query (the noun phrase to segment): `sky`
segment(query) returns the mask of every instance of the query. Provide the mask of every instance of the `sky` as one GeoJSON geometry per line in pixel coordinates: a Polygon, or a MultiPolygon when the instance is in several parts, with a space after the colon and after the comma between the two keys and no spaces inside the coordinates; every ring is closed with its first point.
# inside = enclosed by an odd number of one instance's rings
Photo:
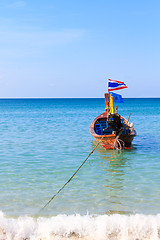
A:
{"type": "Polygon", "coordinates": [[[106,91],[107,93],[107,78],[124,81],[129,88],[116,92],[124,97],[160,97],[160,0],[136,0],[132,1],[124,0],[37,0],[0,0],[0,98],[36,98],[40,97],[47,98],[103,98],[106,91]]]}

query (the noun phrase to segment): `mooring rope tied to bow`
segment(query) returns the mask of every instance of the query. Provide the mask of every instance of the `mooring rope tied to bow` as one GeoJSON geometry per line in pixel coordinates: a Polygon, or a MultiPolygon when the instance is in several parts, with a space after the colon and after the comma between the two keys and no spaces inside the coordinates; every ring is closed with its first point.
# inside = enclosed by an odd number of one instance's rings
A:
{"type": "Polygon", "coordinates": [[[73,178],[85,163],[88,159],[98,146],[104,137],[104,135],[96,145],[93,150],[89,153],[87,157],[79,167],[69,179],[56,193],[57,194],[54,194],[50,200],[40,209],[40,212],[45,209],[47,205],[49,205],[52,200],[62,191],[65,187],[73,178]]]}

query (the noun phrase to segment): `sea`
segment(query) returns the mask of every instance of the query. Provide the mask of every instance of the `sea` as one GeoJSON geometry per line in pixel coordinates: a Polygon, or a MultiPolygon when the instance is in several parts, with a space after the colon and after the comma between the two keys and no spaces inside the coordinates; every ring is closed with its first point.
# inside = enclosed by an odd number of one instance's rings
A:
{"type": "Polygon", "coordinates": [[[0,99],[0,240],[63,240],[68,239],[73,240],[139,240],[160,239],[160,98],[129,98],[118,104],[118,113],[127,119],[131,113],[129,121],[133,123],[137,133],[130,150],[105,150],[99,145],[68,184],[67,182],[95,147],[96,143],[89,130],[91,122],[99,115],[105,111],[105,102],[103,98],[75,99],[0,99]],[[54,196],[65,184],[67,185],[54,197],[54,196]]]}

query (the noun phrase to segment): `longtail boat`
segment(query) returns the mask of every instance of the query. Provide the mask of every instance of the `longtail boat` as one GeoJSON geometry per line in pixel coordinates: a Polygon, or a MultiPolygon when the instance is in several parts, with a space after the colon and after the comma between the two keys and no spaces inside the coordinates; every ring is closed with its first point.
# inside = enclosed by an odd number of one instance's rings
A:
{"type": "Polygon", "coordinates": [[[121,116],[117,113],[117,105],[116,108],[116,113],[114,107],[114,102],[112,94],[117,95],[113,93],[105,93],[105,112],[104,112],[94,119],[90,126],[90,132],[97,142],[100,142],[100,145],[106,149],[120,149],[118,150],[125,149],[129,149],[131,148],[131,144],[133,140],[136,135],[136,131],[133,126],[133,123],[129,123],[129,117],[128,120],[121,116]]]}

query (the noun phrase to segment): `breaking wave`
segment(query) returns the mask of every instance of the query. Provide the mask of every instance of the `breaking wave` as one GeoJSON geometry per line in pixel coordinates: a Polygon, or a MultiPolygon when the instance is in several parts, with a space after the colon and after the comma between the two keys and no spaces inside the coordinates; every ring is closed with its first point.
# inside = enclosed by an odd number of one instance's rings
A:
{"type": "Polygon", "coordinates": [[[160,239],[160,214],[154,215],[147,215],[137,214],[128,216],[124,215],[117,214],[109,215],[86,215],[82,216],[78,214],[76,215],[59,215],[47,218],[48,217],[40,217],[36,218],[27,216],[22,216],[17,218],[13,218],[5,216],[2,211],[0,213],[0,240],[63,240],[68,239],[72,240],[75,239],[92,240],[144,240],[142,239],[153,240],[160,239]]]}

